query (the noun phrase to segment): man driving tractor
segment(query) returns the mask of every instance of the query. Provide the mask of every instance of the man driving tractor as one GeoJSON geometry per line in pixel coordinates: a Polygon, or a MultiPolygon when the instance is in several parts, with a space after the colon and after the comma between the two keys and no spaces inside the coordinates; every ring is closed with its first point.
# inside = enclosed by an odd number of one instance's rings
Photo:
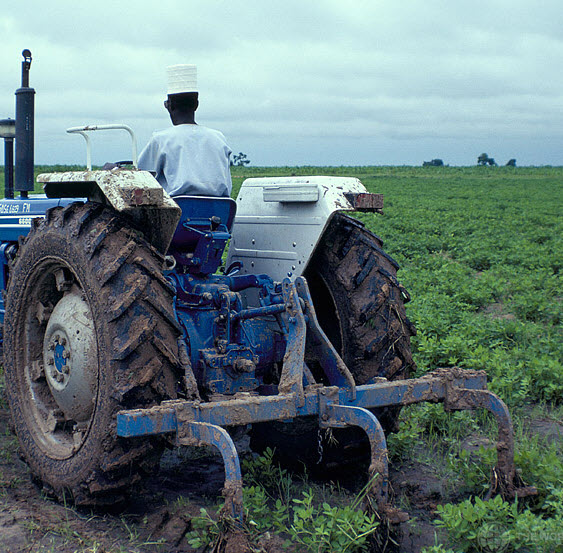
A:
{"type": "Polygon", "coordinates": [[[139,156],[138,169],[156,172],[156,178],[163,188],[172,196],[186,195],[215,196],[230,196],[232,185],[230,171],[230,156],[232,152],[221,132],[196,124],[195,113],[199,105],[197,83],[197,69],[195,65],[180,64],[167,67],[168,89],[168,96],[163,105],[169,113],[173,126],[167,129],[153,133],[152,137],[139,156]]]}

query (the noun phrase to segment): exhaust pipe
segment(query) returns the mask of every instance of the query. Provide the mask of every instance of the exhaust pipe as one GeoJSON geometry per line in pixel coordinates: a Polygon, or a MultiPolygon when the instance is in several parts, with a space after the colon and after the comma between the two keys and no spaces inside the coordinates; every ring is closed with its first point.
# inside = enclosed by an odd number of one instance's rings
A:
{"type": "Polygon", "coordinates": [[[28,198],[28,192],[34,190],[34,100],[35,90],[29,87],[29,72],[32,59],[30,50],[26,49],[22,53],[24,60],[22,63],[22,87],[15,91],[16,99],[16,153],[15,182],[15,190],[21,192],[21,198],[28,198]]]}

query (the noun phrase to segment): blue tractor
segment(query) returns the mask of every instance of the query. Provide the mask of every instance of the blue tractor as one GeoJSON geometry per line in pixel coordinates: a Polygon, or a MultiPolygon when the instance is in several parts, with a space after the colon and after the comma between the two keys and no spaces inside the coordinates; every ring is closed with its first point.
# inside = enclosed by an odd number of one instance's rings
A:
{"type": "MultiPolygon", "coordinates": [[[[169,197],[150,173],[135,168],[39,174],[45,195],[29,195],[33,188],[33,93],[28,80],[31,53],[24,51],[22,87],[16,92],[16,199],[9,188],[0,204],[0,246],[4,364],[7,397],[21,451],[33,474],[56,495],[70,497],[78,504],[107,504],[121,499],[135,482],[157,467],[164,446],[214,444],[225,461],[225,507],[235,517],[242,518],[242,489],[239,458],[230,433],[237,427],[250,431],[254,448],[274,445],[281,456],[318,459],[318,438],[324,429],[334,429],[340,444],[367,446],[373,493],[380,510],[392,519],[396,512],[387,502],[388,466],[385,432],[394,428],[400,406],[424,401],[443,402],[447,409],[488,408],[499,421],[498,462],[493,482],[509,495],[516,493],[511,419],[504,403],[487,390],[484,372],[442,369],[418,379],[409,379],[414,368],[409,339],[415,331],[404,312],[408,294],[396,279],[397,263],[382,250],[382,241],[345,211],[382,211],[382,196],[368,193],[357,179],[325,177],[246,179],[237,198],[169,197]],[[221,269],[224,250],[230,239],[226,269],[221,269]],[[361,441],[349,427],[360,428],[361,441]]],[[[343,457],[343,448],[324,446],[326,456],[343,457]]]]}

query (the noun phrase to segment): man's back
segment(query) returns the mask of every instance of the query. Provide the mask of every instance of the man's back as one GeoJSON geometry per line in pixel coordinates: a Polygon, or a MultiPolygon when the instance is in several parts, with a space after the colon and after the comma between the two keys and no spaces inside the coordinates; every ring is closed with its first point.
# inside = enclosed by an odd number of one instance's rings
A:
{"type": "Polygon", "coordinates": [[[143,170],[155,171],[157,180],[171,196],[186,195],[229,196],[232,186],[229,166],[230,150],[222,133],[197,124],[179,124],[162,131],[155,132],[148,144],[139,156],[138,167],[143,170]]]}

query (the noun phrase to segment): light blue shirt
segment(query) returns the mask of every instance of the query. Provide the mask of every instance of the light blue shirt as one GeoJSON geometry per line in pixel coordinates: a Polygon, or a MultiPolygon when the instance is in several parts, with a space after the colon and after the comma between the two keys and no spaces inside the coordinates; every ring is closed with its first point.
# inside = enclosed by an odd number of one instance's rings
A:
{"type": "Polygon", "coordinates": [[[181,124],[153,133],[152,138],[140,154],[138,161],[138,169],[156,172],[156,178],[161,185],[171,196],[186,195],[213,196],[229,196],[232,188],[230,169],[230,156],[232,152],[221,132],[203,126],[192,124],[181,124]]]}

